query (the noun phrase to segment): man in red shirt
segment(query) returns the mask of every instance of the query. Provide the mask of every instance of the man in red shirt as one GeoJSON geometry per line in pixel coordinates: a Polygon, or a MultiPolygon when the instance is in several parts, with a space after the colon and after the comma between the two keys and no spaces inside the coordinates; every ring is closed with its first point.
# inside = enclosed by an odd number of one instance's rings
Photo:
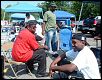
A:
{"type": "Polygon", "coordinates": [[[36,40],[35,34],[36,28],[36,24],[37,24],[36,20],[31,20],[27,22],[26,28],[21,31],[20,32],[15,41],[13,47],[12,52],[12,56],[15,61],[21,62],[25,62],[31,71],[33,70],[33,65],[36,61],[37,62],[39,66],[38,67],[36,77],[41,77],[48,76],[48,74],[46,72],[46,54],[44,50],[44,49],[48,49],[48,48],[47,46],[43,46],[39,45],[37,41],[36,40]]]}

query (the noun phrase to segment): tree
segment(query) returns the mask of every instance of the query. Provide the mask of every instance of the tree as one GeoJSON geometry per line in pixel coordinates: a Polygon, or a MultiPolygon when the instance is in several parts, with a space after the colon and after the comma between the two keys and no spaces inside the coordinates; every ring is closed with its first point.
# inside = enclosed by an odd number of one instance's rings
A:
{"type": "MultiPolygon", "coordinates": [[[[85,2],[84,0],[83,5],[83,7],[81,19],[83,19],[89,17],[89,14],[92,13],[93,13],[94,16],[100,15],[100,2],[89,1],[85,2]]],[[[77,15],[76,16],[77,21],[78,20],[80,12],[82,2],[78,1],[72,1],[72,8],[73,12],[72,10],[73,14],[77,15]]]]}
{"type": "MultiPolygon", "coordinates": [[[[3,20],[4,12],[5,12],[5,20],[9,20],[10,16],[10,13],[6,13],[3,9],[1,9],[1,20],[3,20]]],[[[6,8],[11,7],[11,5],[7,5],[6,8]]]]}
{"type": "Polygon", "coordinates": [[[4,11],[1,7],[1,20],[3,20],[3,15],[4,11]]]}
{"type": "Polygon", "coordinates": [[[48,7],[51,2],[55,2],[57,6],[57,10],[61,10],[68,11],[70,13],[74,14],[76,16],[76,20],[80,19],[79,18],[79,16],[81,8],[82,2],[83,2],[83,8],[81,18],[81,20],[88,17],[91,11],[94,15],[95,16],[100,15],[100,2],[99,1],[45,1],[44,3],[37,5],[43,9],[43,13],[44,12],[48,10],[48,7]]]}
{"type": "Polygon", "coordinates": [[[50,4],[51,3],[53,2],[56,3],[57,7],[57,10],[62,10],[66,11],[70,10],[70,4],[67,4],[71,1],[45,1],[44,3],[40,4],[37,5],[42,8],[43,8],[43,12],[47,11],[50,4]]]}

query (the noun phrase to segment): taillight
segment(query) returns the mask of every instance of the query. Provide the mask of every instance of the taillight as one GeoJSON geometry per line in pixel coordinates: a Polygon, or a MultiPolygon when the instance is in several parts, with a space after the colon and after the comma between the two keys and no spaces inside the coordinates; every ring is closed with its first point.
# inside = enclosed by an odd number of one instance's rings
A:
{"type": "Polygon", "coordinates": [[[94,19],[94,24],[92,25],[96,25],[97,23],[96,19],[95,21],[94,19]]]}

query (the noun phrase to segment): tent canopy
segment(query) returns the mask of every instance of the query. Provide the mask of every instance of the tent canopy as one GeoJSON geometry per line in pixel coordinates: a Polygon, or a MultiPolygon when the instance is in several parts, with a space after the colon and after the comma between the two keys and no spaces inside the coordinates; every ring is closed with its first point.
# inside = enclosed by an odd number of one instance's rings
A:
{"type": "Polygon", "coordinates": [[[24,13],[13,13],[15,14],[11,14],[11,18],[25,18],[26,16],[26,14],[24,13]]]}
{"type": "Polygon", "coordinates": [[[15,5],[14,5],[5,9],[5,12],[42,12],[42,8],[37,7],[33,5],[25,3],[20,3],[15,5]]]}
{"type": "Polygon", "coordinates": [[[75,17],[75,15],[67,12],[65,11],[57,10],[53,13],[55,14],[57,19],[65,18],[64,19],[75,17]]]}

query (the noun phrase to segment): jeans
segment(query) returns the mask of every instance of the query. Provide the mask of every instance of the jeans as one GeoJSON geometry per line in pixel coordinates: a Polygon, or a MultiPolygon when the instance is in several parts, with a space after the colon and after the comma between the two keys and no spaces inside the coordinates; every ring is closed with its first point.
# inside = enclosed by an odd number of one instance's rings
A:
{"type": "Polygon", "coordinates": [[[56,51],[57,49],[57,30],[56,29],[52,29],[47,32],[45,34],[46,43],[45,43],[48,47],[50,52],[51,51],[56,51]]]}
{"type": "Polygon", "coordinates": [[[32,57],[29,61],[26,62],[26,64],[30,70],[33,70],[34,69],[33,66],[34,63],[38,63],[38,65],[37,74],[41,74],[46,72],[46,54],[44,50],[45,49],[39,49],[35,51],[34,52],[34,53],[32,57]]]}
{"type": "Polygon", "coordinates": [[[52,79],[85,79],[82,73],[78,71],[78,72],[75,71],[70,73],[64,72],[54,73],[54,76],[53,74],[52,79]]]}

